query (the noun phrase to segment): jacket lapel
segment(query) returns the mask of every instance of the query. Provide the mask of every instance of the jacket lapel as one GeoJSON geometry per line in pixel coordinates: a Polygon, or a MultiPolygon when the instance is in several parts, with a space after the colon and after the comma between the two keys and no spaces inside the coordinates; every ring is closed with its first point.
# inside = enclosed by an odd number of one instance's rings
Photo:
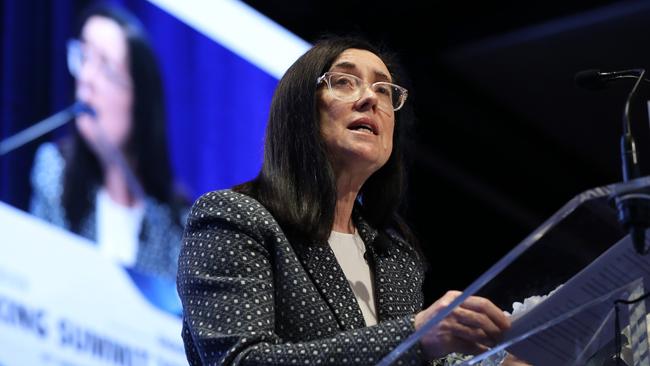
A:
{"type": "MultiPolygon", "coordinates": [[[[399,253],[402,249],[392,243],[398,238],[390,238],[386,235],[381,238],[378,231],[370,226],[355,210],[353,216],[358,232],[366,247],[366,258],[371,270],[377,317],[378,322],[414,313],[418,311],[412,299],[415,294],[405,293],[404,288],[413,288],[405,285],[401,282],[408,282],[413,281],[414,271],[409,271],[407,266],[398,259],[404,257],[404,253],[399,253]],[[378,243],[384,239],[386,243],[378,243]]],[[[365,322],[358,303],[341,267],[328,243],[305,245],[294,248],[301,261],[319,292],[334,314],[341,330],[355,329],[365,327],[365,322]]]]}
{"type": "Polygon", "coordinates": [[[387,289],[383,284],[385,280],[382,267],[385,262],[380,259],[383,252],[382,248],[378,248],[377,244],[375,240],[379,235],[378,231],[370,226],[359,214],[357,210],[354,210],[354,217],[358,232],[364,242],[366,249],[366,253],[364,256],[370,268],[373,284],[373,292],[378,323],[386,318],[386,299],[382,295],[387,289]]]}
{"type": "Polygon", "coordinates": [[[411,257],[402,251],[407,251],[401,244],[401,240],[398,236],[390,237],[385,233],[380,234],[377,230],[373,228],[361,217],[357,216],[355,220],[360,235],[366,245],[366,258],[369,264],[373,278],[373,287],[377,317],[378,322],[388,320],[415,313],[420,310],[418,302],[419,295],[415,292],[420,290],[414,287],[413,283],[416,279],[416,272],[415,264],[404,259],[411,257]]]}
{"type": "Polygon", "coordinates": [[[319,292],[334,314],[341,329],[342,330],[347,330],[365,327],[365,322],[359,306],[348,282],[329,244],[325,243],[308,246],[304,246],[295,249],[301,261],[319,292]]]}

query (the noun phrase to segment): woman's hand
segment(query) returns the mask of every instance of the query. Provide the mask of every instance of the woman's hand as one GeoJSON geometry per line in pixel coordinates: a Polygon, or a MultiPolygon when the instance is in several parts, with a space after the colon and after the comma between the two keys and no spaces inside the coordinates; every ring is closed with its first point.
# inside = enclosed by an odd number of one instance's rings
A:
{"type": "MultiPolygon", "coordinates": [[[[510,328],[510,320],[500,309],[489,300],[481,297],[471,296],[456,308],[425,335],[420,341],[421,347],[428,359],[438,358],[453,352],[457,352],[465,354],[478,354],[499,343],[505,331],[510,328]]],[[[437,313],[448,305],[462,293],[457,291],[450,291],[426,309],[415,315],[415,328],[418,329],[437,313]]]]}

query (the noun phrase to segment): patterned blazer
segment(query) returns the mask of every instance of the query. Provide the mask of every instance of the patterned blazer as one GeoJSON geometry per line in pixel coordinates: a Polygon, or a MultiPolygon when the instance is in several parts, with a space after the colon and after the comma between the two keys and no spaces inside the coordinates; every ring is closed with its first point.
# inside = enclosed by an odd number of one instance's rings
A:
{"type": "MultiPolygon", "coordinates": [[[[171,208],[152,197],[146,195],[144,204],[145,208],[140,232],[137,256],[134,268],[142,273],[163,278],[174,282],[176,277],[178,258],[183,228],[179,223],[183,223],[187,214],[187,209],[176,218],[171,208]]],[[[61,200],[63,193],[63,177],[66,163],[58,148],[53,143],[45,143],[38,148],[31,174],[31,179],[33,190],[30,205],[30,212],[36,216],[63,228],[70,229],[70,225],[66,217],[61,200]]],[[[96,215],[95,210],[91,209],[89,215],[82,220],[79,234],[91,240],[96,240],[96,215]]],[[[93,200],[96,194],[91,194],[93,200]]]]}
{"type": "MultiPolygon", "coordinates": [[[[316,365],[364,365],[375,364],[414,331],[413,320],[422,305],[423,266],[417,253],[397,235],[389,233],[389,244],[381,251],[375,249],[379,233],[355,214],[355,223],[369,253],[374,275],[374,288],[379,324],[366,328],[362,314],[351,288],[329,245],[299,246],[291,244],[276,221],[262,205],[251,197],[228,190],[207,193],[194,203],[186,226],[180,258],[177,286],[183,305],[183,338],[189,363],[193,365],[316,365]]],[[[395,364],[418,364],[422,362],[419,347],[414,347],[395,364]]]]}

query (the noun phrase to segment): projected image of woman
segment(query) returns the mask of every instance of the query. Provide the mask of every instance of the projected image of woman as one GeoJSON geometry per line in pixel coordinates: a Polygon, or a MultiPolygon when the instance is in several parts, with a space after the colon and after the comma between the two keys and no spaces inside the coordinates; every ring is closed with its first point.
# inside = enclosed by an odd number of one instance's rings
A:
{"type": "Polygon", "coordinates": [[[76,81],[76,98],[95,110],[96,117],[82,115],[76,119],[72,136],[56,144],[46,143],[38,149],[32,173],[33,192],[30,209],[33,214],[97,242],[100,251],[126,266],[134,268],[144,273],[174,280],[186,204],[174,191],[172,173],[168,156],[162,81],[155,56],[140,22],[126,10],[114,6],[100,5],[88,9],[84,16],[78,39],[68,42],[68,65],[76,81]]]}

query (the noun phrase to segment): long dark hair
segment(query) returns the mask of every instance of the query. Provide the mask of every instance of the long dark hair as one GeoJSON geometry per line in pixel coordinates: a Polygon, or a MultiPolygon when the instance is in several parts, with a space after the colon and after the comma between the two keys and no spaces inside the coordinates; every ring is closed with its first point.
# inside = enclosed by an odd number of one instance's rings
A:
{"type": "MultiPolygon", "coordinates": [[[[99,3],[85,10],[79,26],[79,33],[88,19],[93,16],[101,16],[115,21],[124,31],[127,43],[129,72],[133,82],[133,91],[132,130],[125,148],[127,160],[134,163],[134,172],[146,193],[159,201],[170,205],[176,211],[183,202],[174,192],[172,171],[167,148],[166,126],[162,80],[157,61],[143,27],[136,17],[124,9],[113,4],[99,3]]],[[[79,232],[82,221],[90,211],[94,197],[91,197],[97,186],[102,185],[104,177],[99,160],[75,128],[71,140],[63,147],[66,163],[62,203],[72,231],[79,232]]]]}
{"type": "MultiPolygon", "coordinates": [[[[317,90],[316,79],[328,70],[337,57],[344,51],[351,48],[367,50],[379,56],[388,68],[395,83],[404,84],[406,80],[394,56],[357,37],[328,36],[318,42],[292,65],[281,79],[274,93],[266,132],[263,165],[259,174],[254,180],[233,188],[238,191],[253,196],[271,212],[287,235],[307,244],[324,243],[329,236],[333,225],[337,195],[335,175],[329,160],[321,134],[317,103],[317,90]]],[[[378,230],[395,229],[408,239],[413,240],[411,232],[399,215],[406,188],[406,173],[404,154],[404,138],[413,118],[410,109],[406,106],[395,114],[395,127],[392,153],[387,163],[372,175],[364,184],[359,195],[358,205],[364,218],[378,230]]]]}

